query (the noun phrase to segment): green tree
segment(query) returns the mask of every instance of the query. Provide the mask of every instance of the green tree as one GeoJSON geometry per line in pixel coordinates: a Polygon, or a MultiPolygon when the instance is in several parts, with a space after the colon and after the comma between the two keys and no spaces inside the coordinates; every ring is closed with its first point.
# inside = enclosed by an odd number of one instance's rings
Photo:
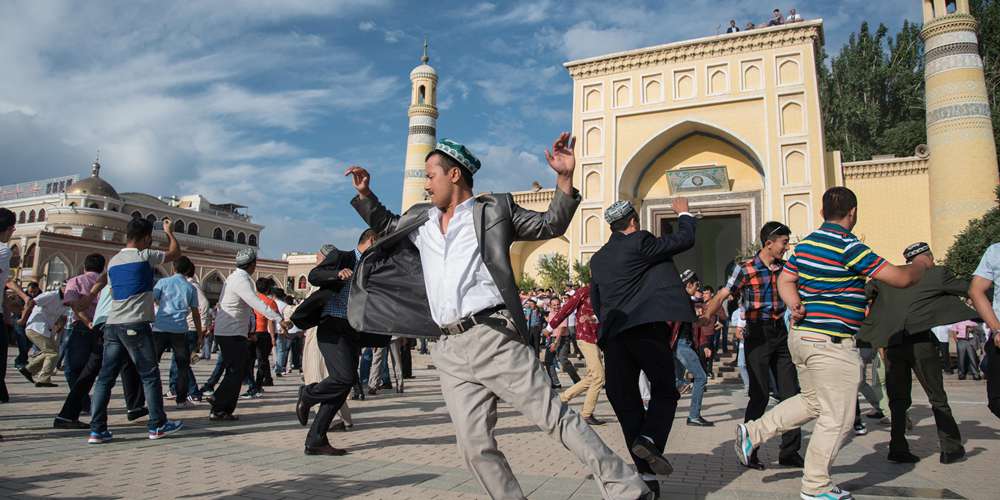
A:
{"type": "Polygon", "coordinates": [[[573,265],[573,274],[577,283],[584,285],[589,284],[591,280],[591,274],[589,264],[582,263],[578,260],[576,260],[573,265]]]}
{"type": "Polygon", "coordinates": [[[520,278],[517,283],[519,290],[524,291],[528,291],[533,290],[538,288],[538,284],[536,280],[532,277],[524,273],[523,272],[520,278]]]}
{"type": "Polygon", "coordinates": [[[970,279],[987,247],[1000,241],[1000,186],[996,187],[997,205],[980,218],[970,221],[964,230],[957,236],[946,256],[944,262],[956,275],[964,279],[970,279]]]}
{"type": "Polygon", "coordinates": [[[543,287],[559,290],[570,281],[570,266],[566,257],[559,253],[553,253],[540,256],[538,262],[538,276],[543,287]]]}

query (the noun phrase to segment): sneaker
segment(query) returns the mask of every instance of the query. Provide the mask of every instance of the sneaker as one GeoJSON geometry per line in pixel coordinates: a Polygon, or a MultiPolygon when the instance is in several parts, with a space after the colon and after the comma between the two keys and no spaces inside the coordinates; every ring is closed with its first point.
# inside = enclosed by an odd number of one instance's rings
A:
{"type": "Polygon", "coordinates": [[[88,440],[88,444],[103,444],[111,441],[113,436],[110,431],[106,430],[102,432],[91,432],[88,440]]]}
{"type": "Polygon", "coordinates": [[[860,436],[865,435],[869,432],[866,426],[863,422],[856,422],[853,428],[855,436],[860,436]]]}
{"type": "Polygon", "coordinates": [[[851,493],[838,487],[834,487],[832,490],[818,494],[812,495],[800,491],[800,498],[803,500],[853,500],[854,498],[851,493]]]}
{"type": "Polygon", "coordinates": [[[62,417],[56,416],[53,423],[53,428],[60,429],[89,429],[90,425],[86,423],[76,420],[67,419],[62,417]]]}
{"type": "Polygon", "coordinates": [[[214,389],[205,387],[203,387],[200,391],[203,397],[206,396],[210,396],[214,395],[214,389]]]}
{"type": "Polygon", "coordinates": [[[749,466],[751,457],[756,447],[752,442],[749,436],[748,430],[745,424],[738,424],[736,431],[736,439],[734,445],[739,462],[745,466],[749,466]]]}
{"type": "Polygon", "coordinates": [[[165,399],[171,399],[176,398],[176,395],[173,390],[168,390],[163,395],[164,400],[165,399]]]}
{"type": "Polygon", "coordinates": [[[165,424],[155,429],[149,431],[149,439],[152,440],[160,439],[176,432],[183,428],[183,423],[180,421],[167,421],[165,424]]]}
{"type": "Polygon", "coordinates": [[[192,408],[197,407],[197,404],[195,403],[189,398],[189,399],[176,404],[176,408],[180,410],[181,409],[188,409],[192,408]]]}

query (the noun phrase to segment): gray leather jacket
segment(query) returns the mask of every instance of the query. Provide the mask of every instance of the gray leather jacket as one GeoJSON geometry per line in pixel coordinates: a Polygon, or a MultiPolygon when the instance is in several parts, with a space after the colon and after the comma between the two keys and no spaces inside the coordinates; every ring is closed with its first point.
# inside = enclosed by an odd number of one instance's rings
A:
{"type": "MultiPolygon", "coordinates": [[[[353,277],[348,307],[348,320],[356,330],[377,334],[416,337],[436,337],[442,333],[432,320],[427,298],[419,252],[407,236],[427,221],[430,204],[416,204],[401,216],[392,213],[373,196],[363,198],[355,197],[351,203],[367,224],[379,233],[379,239],[364,255],[353,277]]],[[[510,247],[514,241],[537,241],[561,236],[566,230],[581,199],[576,189],[571,197],[557,189],[548,210],[544,213],[528,210],[515,204],[510,193],[483,194],[476,197],[473,211],[474,223],[482,258],[510,313],[521,341],[528,343],[528,330],[510,261],[510,247]]]]}

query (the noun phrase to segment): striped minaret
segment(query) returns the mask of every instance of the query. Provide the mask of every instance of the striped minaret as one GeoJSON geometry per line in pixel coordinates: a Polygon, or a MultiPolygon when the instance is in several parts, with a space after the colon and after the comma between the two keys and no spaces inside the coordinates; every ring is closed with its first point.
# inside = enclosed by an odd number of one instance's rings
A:
{"type": "Polygon", "coordinates": [[[437,78],[436,71],[428,63],[428,45],[425,40],[421,60],[422,64],[414,68],[410,74],[412,85],[411,101],[408,112],[409,124],[402,201],[402,208],[404,212],[413,205],[425,201],[425,172],[424,168],[426,155],[433,149],[436,142],[436,121],[438,114],[436,103],[436,90],[437,78]]]}
{"type": "Polygon", "coordinates": [[[998,182],[998,168],[989,101],[982,61],[978,51],[977,22],[970,13],[968,0],[923,0],[924,25],[921,34],[925,44],[925,90],[927,137],[930,154],[930,163],[928,168],[932,247],[936,255],[943,256],[951,246],[955,236],[964,229],[970,220],[981,216],[995,206],[994,189],[998,182]]]}

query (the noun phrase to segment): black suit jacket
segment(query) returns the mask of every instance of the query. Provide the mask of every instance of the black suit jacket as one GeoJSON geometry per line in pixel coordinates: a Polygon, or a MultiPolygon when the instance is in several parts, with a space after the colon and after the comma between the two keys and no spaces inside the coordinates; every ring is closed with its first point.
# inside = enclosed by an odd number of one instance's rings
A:
{"type": "Polygon", "coordinates": [[[858,338],[879,348],[899,343],[902,339],[902,335],[925,332],[936,326],[950,324],[979,317],[977,313],[960,299],[967,296],[969,282],[958,279],[948,268],[941,266],[935,266],[925,271],[920,281],[914,286],[903,289],[893,287],[873,280],[866,286],[866,294],[872,302],[868,314],[862,323],[858,338]]]}
{"type": "Polygon", "coordinates": [[[644,229],[628,235],[616,231],[604,246],[590,259],[592,305],[601,323],[599,338],[601,344],[625,330],[644,324],[663,321],[692,322],[696,319],[690,298],[685,290],[673,261],[673,256],[691,248],[695,241],[696,219],[686,215],[679,217],[677,232],[658,238],[644,229]]]}
{"type": "MultiPolygon", "coordinates": [[[[334,326],[330,317],[322,318],[322,312],[327,302],[337,295],[351,281],[338,278],[339,272],[344,269],[356,270],[357,258],[353,249],[348,251],[335,250],[329,253],[323,261],[309,272],[308,279],[311,285],[321,288],[303,303],[300,308],[310,302],[313,297],[317,297],[316,304],[319,310],[318,319],[318,327],[321,332],[342,333],[344,329],[353,330],[347,325],[340,325],[334,326]],[[322,299],[325,295],[326,301],[322,299]]],[[[352,332],[357,334],[357,340],[362,347],[383,347],[388,345],[389,337],[361,332],[352,332]]],[[[310,311],[316,307],[309,307],[310,311]]]]}

